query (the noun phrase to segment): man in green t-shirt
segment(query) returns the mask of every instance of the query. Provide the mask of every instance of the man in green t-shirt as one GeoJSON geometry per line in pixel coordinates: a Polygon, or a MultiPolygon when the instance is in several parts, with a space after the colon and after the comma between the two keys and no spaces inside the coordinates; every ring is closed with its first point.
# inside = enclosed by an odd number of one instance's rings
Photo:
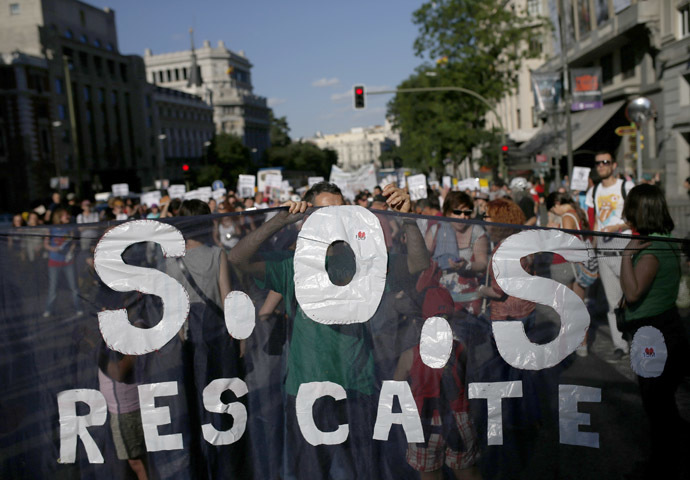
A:
{"type": "MultiPolygon", "coordinates": [[[[337,206],[345,205],[342,193],[336,185],[325,182],[314,184],[300,202],[289,201],[281,205],[287,208],[242,239],[230,252],[229,260],[238,269],[253,276],[261,287],[275,291],[284,297],[286,311],[293,322],[287,364],[286,391],[287,395],[286,428],[287,465],[299,467],[299,478],[328,478],[334,465],[351,478],[376,478],[378,456],[375,451],[376,445],[372,438],[375,420],[378,386],[375,382],[373,350],[370,330],[366,323],[343,325],[327,325],[316,322],[307,317],[295,297],[293,255],[283,259],[253,262],[252,258],[262,244],[285,227],[303,218],[308,207],[337,206]],[[328,401],[316,402],[311,413],[315,424],[324,431],[334,431],[340,424],[348,423],[349,433],[347,440],[339,445],[310,445],[302,435],[296,413],[296,398],[300,385],[311,382],[333,382],[343,387],[348,395],[346,401],[335,404],[328,401]]],[[[414,221],[407,219],[404,223],[407,249],[407,271],[411,274],[419,273],[429,265],[429,257],[423,238],[414,221]]],[[[410,199],[408,194],[393,185],[388,185],[382,192],[390,209],[403,213],[410,213],[410,199]]],[[[327,260],[329,264],[345,263],[336,243],[328,249],[327,260]]],[[[346,285],[350,280],[346,273],[339,284],[346,285]]],[[[333,265],[336,271],[347,273],[348,269],[333,265]]]]}

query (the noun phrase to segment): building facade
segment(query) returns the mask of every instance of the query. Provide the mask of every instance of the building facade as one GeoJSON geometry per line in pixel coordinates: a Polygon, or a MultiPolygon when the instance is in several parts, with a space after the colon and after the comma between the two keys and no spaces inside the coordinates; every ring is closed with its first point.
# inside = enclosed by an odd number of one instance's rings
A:
{"type": "Polygon", "coordinates": [[[154,54],[148,48],[144,56],[147,78],[151,83],[168,88],[179,90],[199,96],[213,107],[213,117],[217,133],[226,133],[236,135],[243,139],[243,143],[252,150],[253,158],[257,161],[270,145],[269,134],[270,130],[269,109],[265,98],[254,94],[251,78],[251,64],[242,51],[236,53],[228,49],[221,40],[215,48],[206,40],[201,48],[179,52],[154,54]]]}
{"type": "MultiPolygon", "coordinates": [[[[54,161],[53,173],[70,178],[70,188],[83,195],[106,190],[114,183],[129,183],[133,191],[152,183],[156,175],[156,142],[152,140],[153,132],[145,120],[154,114],[153,104],[145,79],[145,68],[141,57],[119,54],[114,13],[111,9],[102,10],[75,0],[42,0],[33,2],[0,2],[0,46],[2,53],[41,59],[43,93],[49,98],[48,113],[41,111],[34,123],[40,126],[35,131],[23,131],[24,154],[29,156],[19,161],[39,162],[47,155],[54,161]],[[47,154],[45,145],[53,145],[53,150],[47,154]],[[45,131],[49,131],[49,141],[45,141],[45,131]]],[[[32,173],[26,186],[30,198],[35,198],[44,193],[37,189],[37,181],[42,184],[42,179],[32,173]]]]}
{"type": "Polygon", "coordinates": [[[336,151],[338,157],[337,166],[347,171],[355,170],[363,165],[374,163],[378,167],[387,167],[379,162],[383,152],[392,150],[396,146],[400,146],[400,135],[392,130],[391,125],[387,122],[382,126],[352,128],[349,132],[325,135],[317,133],[315,137],[304,140],[315,144],[322,149],[330,149],[336,151]]]}
{"type": "Polygon", "coordinates": [[[151,123],[153,131],[160,132],[156,137],[158,144],[160,160],[158,178],[168,179],[173,182],[177,182],[184,177],[183,165],[193,166],[206,158],[208,149],[214,135],[213,108],[197,96],[177,90],[151,85],[155,113],[146,121],[151,123]]]}

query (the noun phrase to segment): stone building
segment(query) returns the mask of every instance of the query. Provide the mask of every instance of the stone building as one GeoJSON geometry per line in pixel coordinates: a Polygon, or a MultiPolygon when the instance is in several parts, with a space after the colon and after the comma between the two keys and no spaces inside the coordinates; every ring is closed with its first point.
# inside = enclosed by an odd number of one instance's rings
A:
{"type": "MultiPolygon", "coordinates": [[[[141,57],[119,54],[114,12],[108,8],[103,10],[75,0],[41,0],[33,2],[3,2],[0,6],[0,49],[15,73],[18,88],[3,91],[4,95],[17,96],[16,101],[20,105],[22,157],[10,160],[32,164],[48,161],[52,163],[50,176],[57,174],[69,177],[71,186],[78,194],[88,194],[94,191],[108,190],[111,184],[126,182],[135,190],[154,181],[156,169],[156,143],[145,119],[153,114],[153,106],[145,79],[145,68],[141,57]],[[42,105],[40,110],[27,106],[25,91],[46,99],[48,106],[42,105]]],[[[44,169],[38,174],[27,164],[26,190],[28,198],[35,199],[45,194],[44,169]]]]}
{"type": "Polygon", "coordinates": [[[251,69],[252,65],[243,52],[232,52],[221,40],[215,48],[206,40],[200,49],[192,48],[186,51],[158,54],[153,54],[149,48],[145,52],[144,59],[148,80],[157,85],[197,95],[213,106],[213,117],[217,133],[227,133],[236,135],[243,139],[245,145],[252,150],[256,162],[270,145],[269,134],[270,130],[269,111],[266,98],[254,94],[251,78],[251,69]]]}
{"type": "Polygon", "coordinates": [[[347,171],[354,170],[364,165],[373,163],[378,167],[389,167],[389,165],[381,165],[379,159],[382,153],[400,145],[400,135],[392,130],[390,125],[387,121],[384,126],[364,127],[352,128],[349,132],[323,135],[319,133],[314,137],[305,140],[313,143],[323,150],[327,148],[337,152],[338,157],[337,166],[347,171]]]}
{"type": "Polygon", "coordinates": [[[214,135],[213,108],[197,96],[177,90],[152,85],[153,99],[156,112],[146,121],[152,123],[154,132],[160,132],[157,137],[159,144],[161,159],[159,177],[175,182],[184,177],[182,166],[186,164],[192,168],[207,156],[207,150],[214,135]]]}

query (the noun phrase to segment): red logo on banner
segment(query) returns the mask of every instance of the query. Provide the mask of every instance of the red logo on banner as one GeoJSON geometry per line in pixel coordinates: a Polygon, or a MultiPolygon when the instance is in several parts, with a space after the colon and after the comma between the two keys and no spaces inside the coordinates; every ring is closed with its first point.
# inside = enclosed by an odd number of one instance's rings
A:
{"type": "Polygon", "coordinates": [[[645,350],[645,356],[648,357],[654,357],[655,355],[654,348],[652,347],[646,347],[645,350]]]}
{"type": "Polygon", "coordinates": [[[594,75],[583,75],[575,78],[575,91],[594,91],[598,90],[598,77],[594,75]]]}
{"type": "Polygon", "coordinates": [[[361,231],[359,233],[358,231],[357,238],[359,240],[364,240],[366,239],[366,235],[365,232],[361,231]]]}

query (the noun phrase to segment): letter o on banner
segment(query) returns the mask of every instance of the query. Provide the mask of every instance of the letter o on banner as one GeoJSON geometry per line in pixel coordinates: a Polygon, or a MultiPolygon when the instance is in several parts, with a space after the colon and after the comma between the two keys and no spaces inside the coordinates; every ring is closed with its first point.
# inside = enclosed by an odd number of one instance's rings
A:
{"type": "Polygon", "coordinates": [[[294,277],[296,298],[305,314],[314,321],[324,324],[344,324],[363,323],[369,320],[377,309],[384,291],[388,256],[382,228],[377,217],[369,211],[359,206],[337,206],[323,208],[310,215],[305,222],[298,237],[294,261],[294,277]],[[348,243],[354,253],[356,261],[356,272],[349,285],[337,286],[331,282],[325,265],[328,248],[335,241],[343,241],[348,243]]]}

